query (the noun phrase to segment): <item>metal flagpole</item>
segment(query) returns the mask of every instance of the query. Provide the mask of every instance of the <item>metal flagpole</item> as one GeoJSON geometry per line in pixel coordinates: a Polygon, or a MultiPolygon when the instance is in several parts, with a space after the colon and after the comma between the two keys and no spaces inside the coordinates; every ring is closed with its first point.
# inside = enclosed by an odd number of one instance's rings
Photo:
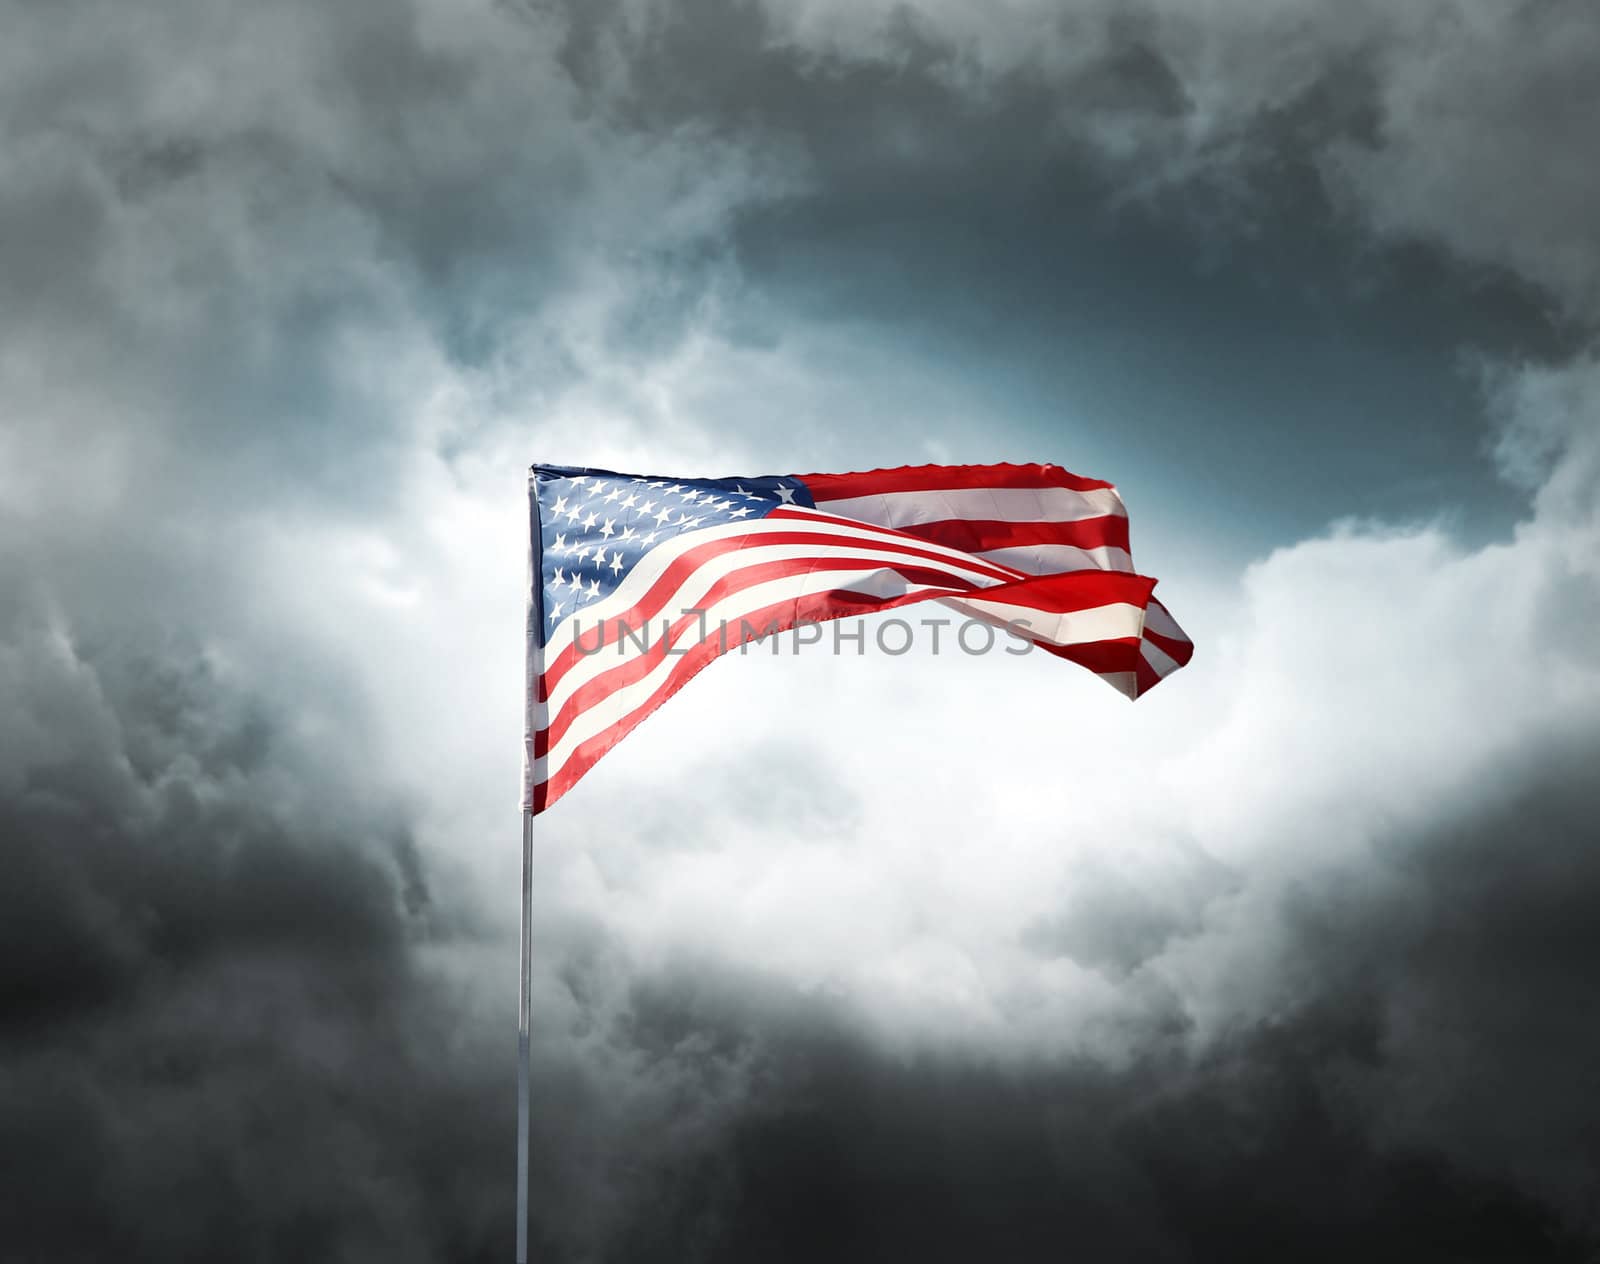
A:
{"type": "Polygon", "coordinates": [[[524,703],[525,711],[522,835],[521,922],[519,982],[516,1264],[528,1264],[529,1139],[530,1121],[530,1040],[532,924],[532,836],[533,806],[530,767],[534,713],[534,691],[540,670],[536,660],[536,636],[542,625],[542,589],[538,572],[538,552],[540,545],[539,510],[534,471],[530,469],[528,480],[529,516],[529,541],[526,598],[524,703]]]}
{"type": "Polygon", "coordinates": [[[516,1264],[527,1264],[530,1094],[531,926],[532,854],[532,812],[525,809],[523,813],[521,906],[521,947],[519,993],[517,1180],[517,1233],[516,1264]]]}

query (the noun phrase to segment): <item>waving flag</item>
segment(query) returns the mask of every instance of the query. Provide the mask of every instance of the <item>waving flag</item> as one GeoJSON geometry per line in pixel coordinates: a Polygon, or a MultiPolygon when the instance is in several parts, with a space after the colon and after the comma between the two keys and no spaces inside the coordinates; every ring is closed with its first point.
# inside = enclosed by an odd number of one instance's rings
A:
{"type": "Polygon", "coordinates": [[[528,617],[524,808],[538,813],[557,800],[610,748],[715,657],[749,640],[793,627],[935,599],[1091,670],[1129,697],[1137,697],[1189,660],[1194,646],[1152,593],[1156,582],[1132,569],[1125,507],[1112,484],[1074,475],[1055,465],[924,466],[856,473],[725,479],[667,479],[540,464],[530,469],[531,557],[528,617]]]}

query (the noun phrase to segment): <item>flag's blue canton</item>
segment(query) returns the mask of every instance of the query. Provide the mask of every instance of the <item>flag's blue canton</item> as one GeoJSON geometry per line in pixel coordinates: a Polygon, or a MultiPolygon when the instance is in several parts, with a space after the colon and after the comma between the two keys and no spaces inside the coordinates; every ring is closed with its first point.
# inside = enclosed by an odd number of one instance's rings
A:
{"type": "Polygon", "coordinates": [[[665,479],[572,467],[534,466],[539,549],[534,570],[540,578],[540,636],[546,640],[558,623],[613,592],[649,550],[684,533],[724,524],[758,520],[783,504],[814,505],[810,493],[798,478],[665,479]]]}

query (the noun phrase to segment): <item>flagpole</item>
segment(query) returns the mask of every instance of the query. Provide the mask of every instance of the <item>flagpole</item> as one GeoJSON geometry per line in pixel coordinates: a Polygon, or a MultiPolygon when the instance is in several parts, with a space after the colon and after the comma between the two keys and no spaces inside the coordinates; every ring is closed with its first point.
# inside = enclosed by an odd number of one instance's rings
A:
{"type": "Polygon", "coordinates": [[[542,626],[541,585],[538,581],[539,509],[534,469],[528,475],[529,540],[526,583],[522,836],[521,925],[519,976],[517,1173],[516,1196],[516,1264],[528,1264],[528,1234],[530,1098],[530,1038],[532,930],[532,826],[534,807],[531,786],[532,737],[534,718],[534,691],[539,673],[536,648],[537,633],[542,626]]]}
{"type": "Polygon", "coordinates": [[[527,1264],[530,1096],[531,926],[532,854],[532,812],[524,809],[522,822],[521,938],[519,994],[517,1181],[516,1191],[517,1213],[516,1264],[527,1264]]]}

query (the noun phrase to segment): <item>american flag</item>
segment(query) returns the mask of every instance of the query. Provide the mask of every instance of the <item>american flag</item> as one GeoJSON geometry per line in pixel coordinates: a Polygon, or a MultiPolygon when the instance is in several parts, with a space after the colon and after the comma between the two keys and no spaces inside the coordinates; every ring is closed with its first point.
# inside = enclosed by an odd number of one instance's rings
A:
{"type": "Polygon", "coordinates": [[[1155,581],[1133,571],[1125,506],[1113,485],[1050,465],[921,466],[863,472],[714,479],[670,479],[538,464],[530,470],[531,553],[528,613],[524,807],[538,813],[554,803],[610,748],[721,652],[779,630],[934,599],[1088,668],[1132,699],[1190,660],[1193,644],[1153,594],[1155,581]]]}

